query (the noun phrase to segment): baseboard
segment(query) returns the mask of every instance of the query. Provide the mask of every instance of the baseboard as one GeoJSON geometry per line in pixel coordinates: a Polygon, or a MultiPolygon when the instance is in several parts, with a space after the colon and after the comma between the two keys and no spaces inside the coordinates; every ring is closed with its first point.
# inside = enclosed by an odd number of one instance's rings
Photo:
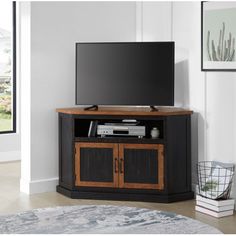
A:
{"type": "Polygon", "coordinates": [[[48,179],[45,179],[29,181],[22,179],[20,181],[20,191],[29,194],[41,193],[46,192],[54,192],[56,191],[56,187],[58,184],[58,178],[52,178],[48,179]]]}
{"type": "Polygon", "coordinates": [[[198,195],[199,188],[198,184],[192,184],[192,190],[194,193],[195,198],[197,193],[198,195]]]}
{"type": "Polygon", "coordinates": [[[21,160],[21,152],[19,151],[10,151],[8,152],[0,152],[0,163],[2,162],[6,162],[17,161],[21,160]]]}

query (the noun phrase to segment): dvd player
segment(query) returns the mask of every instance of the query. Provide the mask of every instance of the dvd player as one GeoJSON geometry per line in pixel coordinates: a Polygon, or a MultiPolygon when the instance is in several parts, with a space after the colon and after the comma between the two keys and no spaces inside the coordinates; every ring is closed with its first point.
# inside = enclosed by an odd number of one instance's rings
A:
{"type": "Polygon", "coordinates": [[[128,125],[129,124],[119,123],[107,123],[109,124],[99,125],[97,127],[97,135],[101,135],[101,137],[112,136],[136,136],[140,138],[144,137],[146,133],[146,131],[145,126],[139,125],[136,126],[132,124],[128,125]]]}

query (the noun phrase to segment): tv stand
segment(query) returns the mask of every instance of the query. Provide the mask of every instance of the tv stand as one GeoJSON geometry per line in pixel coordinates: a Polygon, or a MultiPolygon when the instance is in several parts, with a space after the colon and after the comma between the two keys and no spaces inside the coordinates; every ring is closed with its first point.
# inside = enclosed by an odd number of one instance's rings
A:
{"type": "Polygon", "coordinates": [[[84,110],[94,110],[94,111],[98,110],[98,105],[94,105],[84,108],[84,110]]]}
{"type": "Polygon", "coordinates": [[[99,107],[97,111],[78,108],[57,109],[59,116],[59,185],[56,187],[58,192],[71,198],[88,199],[119,200],[161,202],[165,203],[183,200],[192,199],[194,195],[192,191],[191,178],[191,117],[192,111],[174,107],[168,108],[159,107],[159,111],[150,111],[150,107],[140,108],[135,107],[131,108],[99,107]],[[96,128],[91,134],[89,132],[92,122],[96,122],[100,124],[116,122],[121,122],[125,119],[135,119],[142,125],[146,127],[146,135],[141,139],[137,137],[117,136],[102,137],[97,135],[96,128]],[[151,132],[155,126],[159,131],[159,138],[152,138],[151,132]]]}
{"type": "Polygon", "coordinates": [[[153,111],[159,111],[159,109],[154,106],[150,106],[152,112],[153,111]]]}

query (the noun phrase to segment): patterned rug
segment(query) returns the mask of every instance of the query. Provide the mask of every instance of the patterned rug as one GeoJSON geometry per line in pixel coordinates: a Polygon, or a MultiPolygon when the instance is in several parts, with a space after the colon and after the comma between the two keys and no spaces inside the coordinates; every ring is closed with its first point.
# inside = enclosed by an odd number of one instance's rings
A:
{"type": "Polygon", "coordinates": [[[65,234],[108,233],[136,233],[171,234],[214,234],[221,233],[220,231],[208,225],[202,223],[196,220],[172,213],[160,211],[139,208],[102,205],[83,205],[81,206],[70,206],[50,208],[38,209],[12,215],[4,215],[0,216],[0,233],[11,234],[58,234],[62,233],[65,234]]]}

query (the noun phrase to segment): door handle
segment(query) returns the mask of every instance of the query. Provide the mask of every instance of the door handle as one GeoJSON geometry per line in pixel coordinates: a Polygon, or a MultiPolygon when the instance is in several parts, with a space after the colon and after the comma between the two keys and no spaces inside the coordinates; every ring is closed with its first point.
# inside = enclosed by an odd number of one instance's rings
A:
{"type": "Polygon", "coordinates": [[[120,173],[124,173],[124,160],[122,159],[120,159],[119,167],[120,171],[120,173]]]}
{"type": "Polygon", "coordinates": [[[118,163],[118,158],[115,158],[115,173],[118,173],[119,172],[118,163]]]}

